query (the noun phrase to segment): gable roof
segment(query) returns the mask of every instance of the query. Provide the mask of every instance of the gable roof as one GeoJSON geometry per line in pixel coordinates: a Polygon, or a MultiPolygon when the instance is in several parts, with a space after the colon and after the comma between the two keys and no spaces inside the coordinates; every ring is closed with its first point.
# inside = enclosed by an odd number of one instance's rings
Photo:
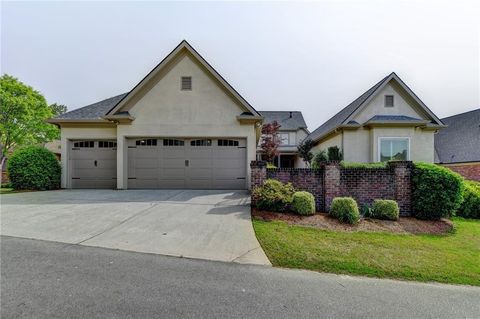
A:
{"type": "Polygon", "coordinates": [[[57,119],[60,120],[102,120],[103,116],[123,98],[128,93],[124,93],[92,104],[70,111],[60,115],[54,118],[53,120],[57,119]]]}
{"type": "Polygon", "coordinates": [[[240,120],[257,120],[261,119],[261,115],[200,55],[186,40],[184,40],[170,53],[130,91],[80,108],[63,114],[47,121],[51,123],[74,122],[107,122],[108,119],[114,120],[131,118],[128,112],[121,112],[121,107],[147,83],[151,79],[166,66],[171,61],[185,50],[191,54],[220,84],[245,110],[238,118],[240,120]]]}
{"type": "Polygon", "coordinates": [[[435,116],[430,110],[415,94],[396,74],[397,73],[393,72],[385,77],[348,105],[311,133],[306,137],[316,142],[344,125],[360,125],[352,120],[353,116],[359,112],[392,80],[396,81],[420,106],[432,119],[434,125],[443,126],[443,124],[438,117],[435,116]]]}
{"type": "Polygon", "coordinates": [[[107,117],[115,114],[137,93],[153,78],[162,70],[174,59],[183,52],[186,51],[192,55],[219,83],[244,109],[246,111],[255,117],[260,117],[260,115],[237,91],[213,68],[190,44],[185,40],[184,40],[171,52],[152,70],[130,91],[108,111],[106,115],[107,117]]]}
{"type": "Polygon", "coordinates": [[[476,162],[480,160],[480,108],[471,111],[459,114],[442,119],[442,120],[448,127],[439,131],[434,137],[434,141],[436,157],[435,162],[440,163],[476,162]]]}
{"type": "Polygon", "coordinates": [[[264,123],[270,123],[276,120],[281,126],[280,130],[289,130],[308,129],[302,114],[300,111],[258,111],[264,118],[264,123]]]}

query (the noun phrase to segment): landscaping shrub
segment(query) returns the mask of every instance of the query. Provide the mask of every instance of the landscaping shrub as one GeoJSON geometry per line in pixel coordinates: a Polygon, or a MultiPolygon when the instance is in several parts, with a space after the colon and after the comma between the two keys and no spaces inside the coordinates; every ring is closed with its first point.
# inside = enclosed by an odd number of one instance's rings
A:
{"type": "Polygon", "coordinates": [[[463,188],[463,179],[459,174],[455,173],[448,169],[434,164],[424,163],[415,163],[412,178],[413,193],[412,194],[414,215],[418,218],[423,219],[436,220],[442,218],[451,217],[457,210],[462,202],[463,188]]]}
{"type": "Polygon", "coordinates": [[[358,206],[356,202],[353,198],[349,197],[336,197],[332,202],[329,214],[333,217],[338,219],[342,222],[351,224],[355,224],[359,221],[360,217],[358,206]]]}
{"type": "Polygon", "coordinates": [[[370,168],[375,169],[379,168],[383,169],[388,167],[387,166],[388,162],[365,163],[355,162],[348,162],[342,161],[340,164],[342,168],[347,168],[345,169],[354,168],[363,168],[367,169],[370,168]]]}
{"type": "Polygon", "coordinates": [[[325,150],[322,150],[316,153],[315,154],[312,161],[312,168],[320,168],[321,164],[326,161],[328,160],[328,158],[325,150]]]}
{"type": "Polygon", "coordinates": [[[254,199],[256,203],[256,208],[274,211],[284,211],[287,206],[291,204],[293,199],[293,195],[295,191],[291,183],[284,184],[277,180],[271,179],[267,179],[262,186],[255,187],[252,193],[254,199]]]}
{"type": "Polygon", "coordinates": [[[316,209],[315,208],[315,198],[311,193],[304,191],[294,192],[291,206],[293,211],[298,214],[303,215],[311,215],[315,214],[316,209]]]}
{"type": "Polygon", "coordinates": [[[11,186],[15,189],[46,190],[55,189],[60,188],[61,167],[54,154],[45,148],[34,146],[17,149],[9,159],[7,163],[7,170],[9,175],[11,186]]]}
{"type": "Polygon", "coordinates": [[[464,184],[465,188],[464,189],[463,201],[460,207],[456,213],[456,215],[466,218],[471,218],[480,219],[480,183],[472,181],[465,181],[464,184]]]}
{"type": "Polygon", "coordinates": [[[267,163],[266,168],[269,169],[275,169],[278,167],[276,166],[275,165],[271,163],[267,163]]]}
{"type": "Polygon", "coordinates": [[[332,146],[327,149],[328,156],[328,160],[331,161],[336,161],[334,160],[341,161],[343,158],[343,156],[338,146],[332,146]]]}
{"type": "Polygon", "coordinates": [[[379,219],[394,220],[398,220],[399,216],[399,207],[396,201],[392,200],[382,200],[378,199],[374,201],[372,208],[371,214],[371,218],[379,219]]]}
{"type": "Polygon", "coordinates": [[[372,213],[372,209],[366,204],[362,204],[364,205],[361,205],[360,212],[361,216],[367,218],[371,217],[372,213]]]}

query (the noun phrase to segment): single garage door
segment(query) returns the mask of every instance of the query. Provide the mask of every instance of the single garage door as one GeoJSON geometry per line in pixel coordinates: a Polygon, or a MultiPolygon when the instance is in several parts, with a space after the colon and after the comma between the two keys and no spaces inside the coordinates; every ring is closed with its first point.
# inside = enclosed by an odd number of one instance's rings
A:
{"type": "Polygon", "coordinates": [[[72,141],[69,156],[71,183],[71,188],[103,188],[112,189],[116,188],[116,142],[107,140],[89,140],[85,141],[72,141]]]}
{"type": "Polygon", "coordinates": [[[206,138],[188,139],[168,139],[146,138],[144,139],[128,139],[128,188],[175,188],[198,189],[246,189],[246,139],[223,138],[217,139],[206,138]]]}

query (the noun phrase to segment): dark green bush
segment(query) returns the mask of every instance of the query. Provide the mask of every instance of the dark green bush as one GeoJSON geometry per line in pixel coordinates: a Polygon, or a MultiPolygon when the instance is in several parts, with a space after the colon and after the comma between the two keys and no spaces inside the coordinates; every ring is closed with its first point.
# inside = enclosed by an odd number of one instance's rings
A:
{"type": "Polygon", "coordinates": [[[371,217],[372,213],[372,209],[366,204],[362,204],[364,205],[361,205],[360,212],[361,216],[367,218],[371,217]]]}
{"type": "Polygon", "coordinates": [[[343,158],[343,156],[338,146],[332,146],[327,149],[328,156],[328,160],[331,161],[341,161],[343,158]]]}
{"type": "Polygon", "coordinates": [[[394,220],[398,220],[399,216],[399,207],[397,202],[393,200],[382,200],[379,199],[375,200],[372,206],[372,212],[370,217],[372,218],[379,219],[394,220]]]}
{"type": "Polygon", "coordinates": [[[9,159],[7,163],[7,168],[12,188],[17,189],[44,190],[58,189],[60,187],[61,167],[54,154],[45,148],[34,146],[30,146],[16,150],[9,159]]]}
{"type": "Polygon", "coordinates": [[[262,186],[254,188],[252,192],[253,198],[256,203],[256,207],[260,209],[275,211],[283,211],[291,204],[293,199],[293,195],[295,191],[291,183],[284,184],[277,180],[271,179],[267,179],[262,186]]]}
{"type": "Polygon", "coordinates": [[[465,186],[464,190],[463,201],[456,213],[456,215],[466,218],[471,218],[480,219],[480,182],[468,181],[463,182],[465,186]]]}
{"type": "Polygon", "coordinates": [[[438,220],[436,219],[451,217],[461,205],[463,198],[463,179],[459,174],[455,173],[448,169],[434,164],[424,163],[415,163],[412,177],[413,195],[412,193],[414,215],[419,219],[438,220]]]}
{"type": "Polygon", "coordinates": [[[332,202],[329,214],[333,217],[344,223],[355,224],[359,221],[360,217],[358,206],[356,202],[353,198],[349,197],[336,197],[332,202]]]}
{"type": "Polygon", "coordinates": [[[328,158],[325,150],[318,151],[320,152],[315,153],[312,162],[312,168],[320,168],[321,164],[326,161],[328,160],[328,158]]]}
{"type": "Polygon", "coordinates": [[[315,204],[315,198],[311,193],[304,191],[294,192],[291,206],[293,211],[298,214],[303,215],[311,215],[315,214],[316,209],[315,204]]]}

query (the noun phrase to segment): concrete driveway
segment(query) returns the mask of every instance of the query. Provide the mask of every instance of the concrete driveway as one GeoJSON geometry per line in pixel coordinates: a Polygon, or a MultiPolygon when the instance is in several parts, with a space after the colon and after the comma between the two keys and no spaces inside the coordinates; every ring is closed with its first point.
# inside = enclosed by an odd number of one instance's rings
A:
{"type": "Polygon", "coordinates": [[[1,234],[11,236],[61,242],[70,244],[101,247],[133,251],[212,260],[269,265],[268,260],[255,237],[250,217],[249,194],[245,191],[187,190],[60,190],[55,191],[8,194],[1,196],[1,234]]]}

